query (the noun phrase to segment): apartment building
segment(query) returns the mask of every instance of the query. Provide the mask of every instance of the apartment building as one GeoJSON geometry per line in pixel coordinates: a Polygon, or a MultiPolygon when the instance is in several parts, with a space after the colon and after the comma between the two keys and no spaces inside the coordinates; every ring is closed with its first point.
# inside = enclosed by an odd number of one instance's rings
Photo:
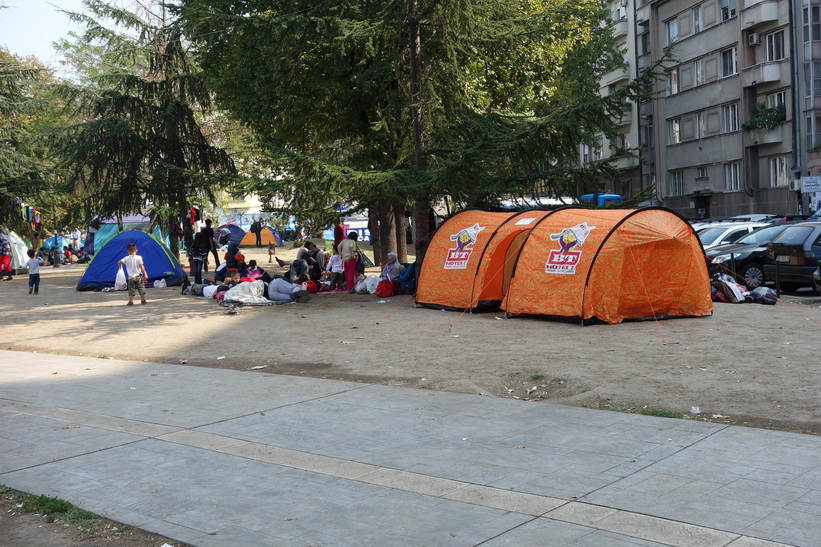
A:
{"type": "MultiPolygon", "coordinates": [[[[626,68],[606,74],[600,91],[605,95],[660,59],[669,45],[674,56],[656,87],[656,99],[632,106],[622,119],[622,143],[637,143],[639,150],[636,160],[621,160],[622,184],[611,190],[626,196],[655,184],[660,202],[687,217],[716,217],[757,212],[790,213],[815,211],[821,201],[821,194],[811,192],[821,185],[821,99],[821,0],[611,0],[615,46],[625,51],[626,68]]],[[[582,150],[582,161],[595,158],[595,151],[582,150]]]]}

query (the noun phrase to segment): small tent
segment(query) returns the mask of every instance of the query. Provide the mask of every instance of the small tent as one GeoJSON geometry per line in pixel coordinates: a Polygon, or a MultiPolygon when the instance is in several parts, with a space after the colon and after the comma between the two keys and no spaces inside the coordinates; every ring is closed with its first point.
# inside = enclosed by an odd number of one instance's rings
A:
{"type": "Polygon", "coordinates": [[[582,319],[583,323],[595,319],[617,324],[623,320],[665,316],[697,316],[712,313],[708,275],[701,245],[690,225],[674,211],[658,207],[630,210],[594,210],[575,207],[566,207],[550,211],[536,210],[497,213],[468,209],[454,215],[442,224],[433,235],[422,265],[418,282],[417,303],[430,306],[460,309],[500,308],[510,315],[529,314],[582,319]]]}
{"type": "Polygon", "coordinates": [[[6,235],[11,251],[11,257],[10,266],[15,270],[22,270],[26,268],[26,264],[29,259],[27,253],[28,248],[21,238],[14,232],[7,230],[5,227],[0,227],[0,230],[6,235]]]}
{"type": "Polygon", "coordinates": [[[77,291],[94,291],[113,286],[118,269],[118,261],[128,254],[126,247],[130,243],[135,243],[138,249],[137,254],[142,256],[148,276],[147,284],[152,284],[156,280],[164,278],[169,286],[180,285],[185,275],[178,261],[160,241],[150,234],[137,230],[127,230],[109,238],[94,256],[77,285],[77,291]]]}
{"type": "MultiPolygon", "coordinates": [[[[109,239],[119,233],[119,225],[116,217],[94,219],[99,222],[96,232],[87,231],[83,249],[84,253],[92,255],[99,251],[103,244],[109,239]]],[[[133,229],[151,233],[159,240],[169,246],[169,238],[167,234],[167,230],[161,230],[160,227],[155,225],[150,218],[142,214],[135,213],[123,215],[121,219],[123,226],[123,230],[128,230],[133,229]]]]}
{"type": "Polygon", "coordinates": [[[215,243],[219,248],[219,241],[222,233],[227,229],[230,234],[230,243],[233,244],[240,245],[247,232],[235,224],[225,224],[218,227],[215,231],[214,236],[215,243]]]}
{"type": "MultiPolygon", "coordinates": [[[[269,226],[263,226],[261,230],[260,237],[263,246],[267,247],[269,243],[273,243],[275,245],[282,245],[281,237],[269,226]]],[[[240,242],[240,246],[256,246],[256,237],[254,233],[247,231],[240,242]]]]}
{"type": "Polygon", "coordinates": [[[41,246],[46,249],[52,249],[56,244],[59,250],[62,251],[64,247],[71,247],[71,242],[63,236],[52,236],[43,241],[41,246]]]}

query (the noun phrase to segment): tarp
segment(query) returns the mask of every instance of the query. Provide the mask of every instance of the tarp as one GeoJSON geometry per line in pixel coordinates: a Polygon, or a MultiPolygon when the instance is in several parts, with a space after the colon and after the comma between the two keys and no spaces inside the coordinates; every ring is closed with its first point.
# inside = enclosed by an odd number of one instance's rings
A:
{"type": "MultiPolygon", "coordinates": [[[[276,245],[282,245],[282,241],[279,235],[269,226],[264,226],[261,231],[260,238],[263,246],[267,247],[270,242],[276,245]]],[[[256,245],[256,235],[249,231],[244,234],[239,246],[252,246],[256,245]]]]}
{"type": "Polygon", "coordinates": [[[246,233],[244,230],[235,224],[225,224],[218,227],[215,231],[214,236],[215,243],[219,248],[219,241],[222,231],[225,229],[229,230],[230,234],[230,243],[239,245],[246,233]]]}
{"type": "Polygon", "coordinates": [[[185,275],[182,268],[177,260],[161,242],[153,236],[139,230],[126,230],[107,240],[94,256],[77,285],[77,291],[100,290],[107,287],[113,287],[115,278],[118,268],[118,261],[128,255],[126,247],[130,243],[135,243],[138,249],[137,254],[142,256],[148,276],[148,285],[161,278],[166,279],[168,286],[180,285],[185,275]]]}
{"type": "Polygon", "coordinates": [[[433,234],[422,265],[418,282],[417,303],[456,309],[501,308],[511,315],[531,314],[619,323],[623,320],[665,316],[697,316],[712,313],[708,275],[701,245],[690,225],[674,211],[658,207],[630,210],[593,210],[575,207],[565,207],[553,211],[493,212],[466,210],[449,218],[433,234]]]}

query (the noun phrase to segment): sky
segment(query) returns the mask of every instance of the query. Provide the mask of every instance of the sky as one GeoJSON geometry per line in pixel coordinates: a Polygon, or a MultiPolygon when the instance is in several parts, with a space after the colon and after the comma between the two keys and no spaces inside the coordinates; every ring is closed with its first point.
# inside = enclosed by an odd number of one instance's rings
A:
{"type": "Polygon", "coordinates": [[[51,68],[59,68],[59,58],[51,44],[61,38],[67,37],[69,30],[79,30],[69,22],[68,17],[57,10],[61,9],[77,12],[83,12],[82,0],[0,0],[0,6],[7,6],[0,10],[0,45],[19,57],[34,55],[45,65],[51,68]]]}

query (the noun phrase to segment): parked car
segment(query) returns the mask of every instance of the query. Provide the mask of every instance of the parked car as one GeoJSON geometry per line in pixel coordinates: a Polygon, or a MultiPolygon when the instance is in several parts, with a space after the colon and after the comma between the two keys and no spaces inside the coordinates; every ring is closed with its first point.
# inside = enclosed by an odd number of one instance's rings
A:
{"type": "Polygon", "coordinates": [[[781,288],[788,291],[807,286],[812,287],[816,293],[821,294],[821,288],[814,283],[814,274],[818,268],[818,263],[821,259],[821,221],[797,223],[789,226],[768,244],[767,262],[764,267],[765,275],[774,280],[776,276],[776,267],[778,266],[781,288]]]}
{"type": "Polygon", "coordinates": [[[764,285],[767,279],[764,273],[764,266],[767,254],[767,244],[787,228],[790,224],[777,224],[761,227],[741,237],[733,244],[717,246],[705,251],[710,277],[716,273],[732,270],[731,261],[735,261],[735,272],[739,277],[750,289],[764,285]]]}
{"type": "Polygon", "coordinates": [[[714,247],[733,243],[743,236],[758,228],[766,226],[766,224],[761,222],[748,222],[744,223],[723,223],[703,228],[696,232],[705,250],[714,247]]]}
{"type": "Polygon", "coordinates": [[[765,221],[770,224],[789,222],[803,221],[809,219],[809,215],[790,214],[792,215],[781,215],[775,216],[765,221]]]}
{"type": "Polygon", "coordinates": [[[816,294],[821,294],[821,267],[814,272],[813,277],[813,289],[816,294]]]}
{"type": "Polygon", "coordinates": [[[736,215],[730,218],[733,219],[751,222],[766,222],[775,215],[769,214],[744,214],[742,215],[736,215]]]}

